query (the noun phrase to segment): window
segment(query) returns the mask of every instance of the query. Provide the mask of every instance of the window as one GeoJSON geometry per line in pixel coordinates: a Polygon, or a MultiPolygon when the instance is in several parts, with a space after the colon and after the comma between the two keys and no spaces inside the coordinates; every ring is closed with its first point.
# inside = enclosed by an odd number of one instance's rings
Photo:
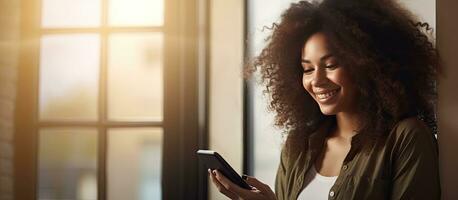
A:
{"type": "MultiPolygon", "coordinates": [[[[15,199],[181,199],[198,195],[198,164],[196,158],[188,156],[200,147],[205,148],[205,124],[200,123],[205,116],[204,112],[200,112],[199,105],[206,105],[197,100],[205,100],[205,91],[198,93],[205,85],[199,83],[193,74],[206,68],[198,63],[198,55],[197,45],[187,49],[187,33],[179,26],[178,21],[191,22],[186,31],[197,30],[196,16],[175,12],[181,4],[186,6],[186,10],[195,12],[197,1],[133,0],[35,0],[22,7],[22,42],[16,115],[15,164],[15,199]],[[187,63],[185,69],[180,59],[197,58],[187,63]],[[183,93],[185,88],[196,93],[188,94],[183,93]],[[195,104],[174,100],[180,99],[186,102],[196,99],[195,104]],[[197,111],[183,116],[187,111],[197,111]],[[186,49],[178,52],[179,46],[186,49]],[[187,163],[189,167],[185,169],[183,163],[187,163]],[[196,176],[187,176],[190,172],[196,176]]],[[[192,44],[198,43],[197,36],[188,37],[192,44]]]]}

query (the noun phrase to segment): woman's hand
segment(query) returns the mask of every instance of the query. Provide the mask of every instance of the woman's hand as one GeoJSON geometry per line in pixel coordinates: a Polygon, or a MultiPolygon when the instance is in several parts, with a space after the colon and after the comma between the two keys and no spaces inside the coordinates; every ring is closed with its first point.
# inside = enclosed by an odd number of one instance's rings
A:
{"type": "Polygon", "coordinates": [[[229,180],[216,170],[210,170],[209,168],[208,172],[212,181],[221,193],[233,200],[276,200],[276,197],[273,191],[269,187],[269,186],[259,181],[253,177],[247,176],[246,182],[251,186],[253,186],[252,190],[248,190],[240,187],[229,180]]]}

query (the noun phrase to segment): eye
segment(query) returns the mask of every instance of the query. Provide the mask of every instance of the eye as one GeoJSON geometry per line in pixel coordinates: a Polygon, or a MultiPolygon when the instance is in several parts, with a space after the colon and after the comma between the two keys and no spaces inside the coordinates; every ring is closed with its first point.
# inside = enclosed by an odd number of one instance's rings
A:
{"type": "Polygon", "coordinates": [[[315,68],[308,67],[304,67],[303,70],[304,74],[308,74],[307,75],[312,73],[314,69],[315,68]]]}
{"type": "Polygon", "coordinates": [[[334,64],[329,64],[325,66],[327,69],[333,70],[337,68],[338,66],[338,64],[336,63],[334,64]]]}

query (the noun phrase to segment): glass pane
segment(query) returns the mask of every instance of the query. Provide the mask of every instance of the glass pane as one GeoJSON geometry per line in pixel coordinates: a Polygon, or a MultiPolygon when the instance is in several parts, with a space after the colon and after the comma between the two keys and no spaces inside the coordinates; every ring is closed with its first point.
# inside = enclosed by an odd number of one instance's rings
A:
{"type": "Polygon", "coordinates": [[[114,34],[109,37],[108,68],[108,116],[110,120],[119,120],[132,121],[143,120],[147,121],[158,120],[162,120],[163,92],[163,87],[162,68],[163,64],[162,49],[163,38],[161,33],[124,33],[122,34],[114,34]]]}
{"type": "Polygon", "coordinates": [[[39,164],[38,169],[38,198],[43,200],[56,199],[74,199],[97,200],[97,132],[95,129],[75,128],[47,128],[40,130],[38,160],[39,164]]]}
{"type": "Polygon", "coordinates": [[[113,26],[162,26],[164,18],[164,0],[109,0],[109,24],[113,26]]]}
{"type": "Polygon", "coordinates": [[[41,41],[40,69],[39,86],[39,114],[41,120],[97,120],[98,83],[99,79],[99,60],[100,40],[98,35],[94,34],[76,34],[74,35],[52,35],[44,36],[41,41]]]}
{"type": "Polygon", "coordinates": [[[135,199],[140,200],[161,199],[161,175],[162,153],[162,129],[156,128],[121,128],[109,130],[108,135],[107,179],[108,183],[108,199],[113,200],[118,200],[135,199]]]}
{"type": "Polygon", "coordinates": [[[101,0],[77,0],[79,1],[71,0],[42,0],[42,26],[45,28],[58,28],[71,27],[96,27],[100,25],[101,13],[100,15],[101,7],[101,0]]]}

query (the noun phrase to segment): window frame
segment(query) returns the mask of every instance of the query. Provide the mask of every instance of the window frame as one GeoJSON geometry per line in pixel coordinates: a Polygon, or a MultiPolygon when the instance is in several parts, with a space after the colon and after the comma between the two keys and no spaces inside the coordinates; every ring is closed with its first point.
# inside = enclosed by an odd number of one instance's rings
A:
{"type": "Polygon", "coordinates": [[[63,29],[41,30],[40,0],[34,0],[29,2],[21,4],[21,39],[20,56],[18,72],[18,86],[15,115],[14,166],[14,199],[38,199],[38,129],[45,127],[92,127],[98,129],[98,158],[97,163],[98,183],[97,188],[99,200],[107,199],[106,151],[107,147],[107,129],[117,127],[158,127],[163,128],[162,173],[162,199],[188,199],[192,197],[199,199],[207,199],[207,177],[206,172],[200,165],[195,154],[196,150],[208,147],[207,119],[208,83],[208,68],[207,64],[208,44],[208,2],[204,0],[164,0],[164,27],[140,28],[136,27],[128,28],[103,28],[107,24],[107,6],[108,0],[101,0],[102,6],[102,14],[101,28],[76,28],[69,31],[101,33],[101,54],[98,107],[98,119],[94,122],[64,122],[50,121],[40,122],[38,116],[39,49],[41,35],[49,33],[66,33],[70,30],[63,29]],[[136,31],[160,31],[164,33],[163,96],[163,120],[159,122],[118,122],[108,121],[106,110],[106,72],[107,68],[106,59],[106,49],[108,36],[111,31],[121,32],[136,31]]]}

